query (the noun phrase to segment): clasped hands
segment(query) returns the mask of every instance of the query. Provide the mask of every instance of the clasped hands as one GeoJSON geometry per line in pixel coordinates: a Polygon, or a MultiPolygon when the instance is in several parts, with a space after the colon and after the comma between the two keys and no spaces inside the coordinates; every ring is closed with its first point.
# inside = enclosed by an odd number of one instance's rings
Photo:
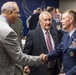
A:
{"type": "MultiPolygon", "coordinates": [[[[40,54],[41,61],[41,65],[42,65],[48,60],[48,56],[46,54],[42,53],[43,54],[40,54]]],[[[24,67],[24,72],[29,75],[30,73],[30,68],[27,66],[24,67]]]]}
{"type": "Polygon", "coordinates": [[[46,54],[42,53],[40,56],[41,60],[42,60],[41,64],[43,65],[48,59],[48,56],[46,54]]]}
{"type": "MultiPolygon", "coordinates": [[[[40,55],[41,61],[41,65],[42,65],[48,61],[48,55],[43,53],[41,54],[40,55]]],[[[30,73],[30,68],[27,66],[24,67],[24,72],[29,75],[30,73]]],[[[67,75],[64,73],[60,74],[62,73],[57,74],[60,75],[67,75]]]]}

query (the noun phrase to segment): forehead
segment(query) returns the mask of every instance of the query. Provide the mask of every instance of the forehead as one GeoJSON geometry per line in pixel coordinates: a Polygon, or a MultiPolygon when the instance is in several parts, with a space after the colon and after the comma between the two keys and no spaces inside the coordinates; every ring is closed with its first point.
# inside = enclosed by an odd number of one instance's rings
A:
{"type": "Polygon", "coordinates": [[[62,16],[62,18],[66,18],[70,17],[69,13],[67,12],[68,13],[63,13],[62,16]]]}
{"type": "Polygon", "coordinates": [[[45,14],[47,13],[43,14],[42,13],[42,18],[51,18],[51,14],[45,14]]]}
{"type": "Polygon", "coordinates": [[[18,11],[19,11],[19,8],[17,4],[14,4],[15,9],[18,11]]]}

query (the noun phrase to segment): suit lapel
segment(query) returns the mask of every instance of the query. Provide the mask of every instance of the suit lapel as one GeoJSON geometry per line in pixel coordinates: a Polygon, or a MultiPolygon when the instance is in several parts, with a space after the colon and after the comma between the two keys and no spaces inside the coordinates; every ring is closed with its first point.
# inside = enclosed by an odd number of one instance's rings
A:
{"type": "Polygon", "coordinates": [[[51,35],[52,35],[55,46],[56,49],[58,42],[56,34],[54,34],[54,32],[50,30],[51,35]]]}
{"type": "Polygon", "coordinates": [[[44,36],[43,32],[40,26],[37,27],[39,37],[41,41],[41,42],[44,46],[46,51],[47,50],[48,52],[47,48],[44,36]]]}
{"type": "Polygon", "coordinates": [[[74,38],[71,37],[68,42],[67,44],[65,40],[64,45],[64,51],[67,50],[67,49],[70,45],[72,43],[72,39],[74,38]]]}
{"type": "Polygon", "coordinates": [[[64,51],[65,51],[67,47],[68,47],[66,42],[68,37],[67,32],[65,36],[64,34],[63,44],[64,42],[64,51]]]}
{"type": "MultiPolygon", "coordinates": [[[[67,39],[64,40],[64,53],[70,45],[71,45],[72,41],[76,35],[76,31],[75,31],[69,40],[69,42],[67,44],[66,41],[67,39]]],[[[67,38],[67,35],[64,36],[67,38]]]]}

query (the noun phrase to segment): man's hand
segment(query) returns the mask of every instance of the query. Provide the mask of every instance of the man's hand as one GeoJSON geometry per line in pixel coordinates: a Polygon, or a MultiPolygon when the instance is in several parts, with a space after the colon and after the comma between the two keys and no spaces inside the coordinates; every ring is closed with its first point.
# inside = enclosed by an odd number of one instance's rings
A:
{"type": "Polygon", "coordinates": [[[29,74],[30,74],[30,70],[28,66],[25,66],[24,69],[24,73],[29,74]]]}
{"type": "Polygon", "coordinates": [[[67,75],[64,73],[62,74],[58,74],[61,75],[67,75]]]}
{"type": "Polygon", "coordinates": [[[41,64],[43,64],[48,60],[48,56],[43,53],[40,55],[40,56],[42,60],[41,64]]]}

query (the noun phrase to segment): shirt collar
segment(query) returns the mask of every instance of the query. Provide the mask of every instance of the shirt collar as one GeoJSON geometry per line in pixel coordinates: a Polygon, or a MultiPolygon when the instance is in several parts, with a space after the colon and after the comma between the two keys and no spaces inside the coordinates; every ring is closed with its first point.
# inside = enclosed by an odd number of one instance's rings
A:
{"type": "MultiPolygon", "coordinates": [[[[46,34],[47,31],[42,28],[41,26],[41,28],[44,34],[46,34]]],[[[48,30],[49,34],[50,32],[50,30],[48,30]]]]}
{"type": "Polygon", "coordinates": [[[10,25],[11,25],[11,24],[5,16],[1,15],[0,16],[0,17],[10,25]]]}
{"type": "Polygon", "coordinates": [[[70,38],[72,36],[76,29],[76,28],[72,30],[69,34],[70,38]]]}

